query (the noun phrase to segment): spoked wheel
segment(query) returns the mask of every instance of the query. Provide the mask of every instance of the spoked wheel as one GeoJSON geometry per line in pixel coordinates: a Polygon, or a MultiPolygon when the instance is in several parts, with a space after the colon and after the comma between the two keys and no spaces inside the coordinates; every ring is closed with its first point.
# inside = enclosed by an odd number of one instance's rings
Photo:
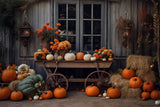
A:
{"type": "Polygon", "coordinates": [[[109,84],[110,73],[109,73],[105,71],[95,71],[91,73],[90,73],[85,80],[85,85],[84,83],[85,88],[89,85],[93,84],[96,85],[101,89],[108,87],[109,86],[108,82],[109,84]]]}
{"type": "Polygon", "coordinates": [[[47,78],[46,82],[47,88],[52,90],[60,85],[62,87],[66,89],[67,91],[68,87],[68,80],[63,74],[59,73],[56,73],[51,75],[47,78]]]}

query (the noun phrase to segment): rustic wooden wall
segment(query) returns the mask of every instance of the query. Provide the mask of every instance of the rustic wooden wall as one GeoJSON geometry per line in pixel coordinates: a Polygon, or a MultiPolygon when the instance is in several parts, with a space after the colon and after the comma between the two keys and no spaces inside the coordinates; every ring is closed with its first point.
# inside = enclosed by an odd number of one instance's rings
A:
{"type": "MultiPolygon", "coordinates": [[[[135,39],[132,44],[136,44],[138,25],[137,16],[139,8],[140,9],[146,5],[144,1],[142,0],[109,0],[111,1],[107,1],[106,5],[108,6],[106,15],[108,16],[107,23],[107,30],[106,28],[107,34],[107,47],[113,49],[113,52],[114,50],[116,56],[118,56],[117,63],[113,64],[118,67],[124,67],[125,65],[125,61],[124,61],[127,55],[126,53],[126,49],[122,46],[122,37],[117,35],[116,30],[116,28],[117,22],[120,16],[124,16],[124,18],[126,13],[127,13],[127,17],[133,19],[135,23],[136,28],[135,29],[135,39]]],[[[0,39],[1,41],[1,37],[4,41],[4,43],[7,49],[6,56],[10,56],[5,59],[7,64],[8,63],[15,63],[18,65],[24,63],[25,63],[31,66],[31,68],[35,68],[38,73],[43,71],[42,68],[36,67],[38,66],[34,63],[33,56],[34,52],[39,48],[40,48],[40,40],[34,36],[32,38],[28,46],[26,47],[23,46],[22,41],[18,38],[9,37],[8,35],[0,33],[0,39]],[[5,35],[5,39],[2,38],[4,38],[5,35]]],[[[41,1],[38,3],[32,4],[27,11],[28,15],[28,20],[33,28],[33,31],[41,27],[48,21],[52,23],[53,21],[53,1],[51,0],[44,0],[46,1],[41,1]]],[[[17,26],[21,25],[23,21],[23,12],[17,12],[16,20],[17,26]]],[[[152,11],[150,4],[148,2],[149,11],[152,11]]]]}

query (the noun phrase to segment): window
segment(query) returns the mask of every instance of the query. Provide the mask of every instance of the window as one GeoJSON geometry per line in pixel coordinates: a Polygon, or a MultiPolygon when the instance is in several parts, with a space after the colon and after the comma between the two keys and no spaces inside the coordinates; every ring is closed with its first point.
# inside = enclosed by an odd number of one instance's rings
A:
{"type": "Polygon", "coordinates": [[[55,0],[55,3],[54,20],[55,18],[54,22],[58,22],[62,24],[62,25],[60,28],[61,31],[59,39],[64,40],[62,39],[66,39],[70,41],[72,45],[72,49],[75,51],[92,51],[95,49],[102,48],[100,47],[104,46],[105,40],[105,33],[104,28],[105,30],[104,17],[105,17],[103,13],[104,11],[104,0],[103,1],[99,0],[100,1],[94,0],[55,0]]]}

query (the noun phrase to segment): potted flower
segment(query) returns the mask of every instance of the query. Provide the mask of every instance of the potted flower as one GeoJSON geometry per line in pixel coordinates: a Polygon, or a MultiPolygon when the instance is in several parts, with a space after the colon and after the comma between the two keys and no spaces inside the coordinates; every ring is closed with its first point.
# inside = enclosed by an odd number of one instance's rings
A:
{"type": "Polygon", "coordinates": [[[71,43],[68,41],[67,40],[63,41],[60,42],[58,39],[54,39],[53,43],[51,40],[50,45],[50,47],[51,51],[56,53],[57,54],[62,56],[63,58],[65,54],[70,48],[71,50],[71,43]]]}
{"type": "Polygon", "coordinates": [[[42,28],[43,29],[39,29],[35,30],[36,35],[42,40],[41,46],[44,48],[49,48],[49,43],[51,40],[51,38],[54,38],[59,35],[59,33],[58,28],[62,25],[59,23],[57,23],[56,27],[52,28],[54,27],[49,26],[50,24],[48,21],[45,26],[44,24],[42,28]]]}

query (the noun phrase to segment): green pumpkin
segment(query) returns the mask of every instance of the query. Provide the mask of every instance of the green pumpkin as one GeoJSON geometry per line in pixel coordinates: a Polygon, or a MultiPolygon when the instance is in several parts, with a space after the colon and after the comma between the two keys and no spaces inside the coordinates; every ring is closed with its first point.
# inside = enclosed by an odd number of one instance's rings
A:
{"type": "Polygon", "coordinates": [[[23,92],[23,94],[27,97],[32,97],[36,94],[35,93],[39,92],[37,91],[39,90],[44,86],[45,82],[43,81],[43,77],[41,75],[37,74],[38,75],[32,75],[27,77],[21,81],[18,85],[17,91],[18,89],[19,91],[23,92]]]}

